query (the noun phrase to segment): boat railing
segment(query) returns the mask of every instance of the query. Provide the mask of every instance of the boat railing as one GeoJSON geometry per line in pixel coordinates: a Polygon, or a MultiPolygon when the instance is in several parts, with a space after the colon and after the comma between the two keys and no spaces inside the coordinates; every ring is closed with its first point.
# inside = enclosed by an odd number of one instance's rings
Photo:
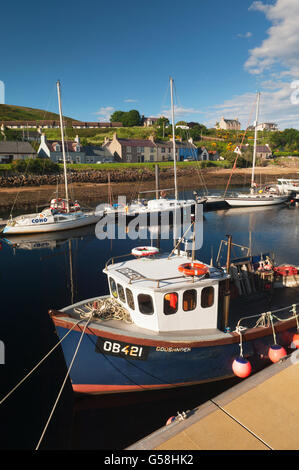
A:
{"type": "MultiPolygon", "coordinates": [[[[205,278],[207,276],[205,275],[199,276],[191,275],[187,277],[183,274],[171,277],[155,278],[148,277],[136,272],[134,272],[134,277],[133,275],[131,279],[128,275],[129,279],[129,284],[131,284],[135,281],[145,280],[157,283],[155,287],[159,288],[161,287],[160,283],[163,282],[174,280],[182,279],[186,282],[195,283],[193,282],[199,281],[205,278]]],[[[108,266],[113,265],[116,259],[124,258],[128,256],[132,256],[131,252],[130,254],[125,254],[112,257],[106,262],[105,266],[105,270],[109,271],[108,270],[108,266]]]]}

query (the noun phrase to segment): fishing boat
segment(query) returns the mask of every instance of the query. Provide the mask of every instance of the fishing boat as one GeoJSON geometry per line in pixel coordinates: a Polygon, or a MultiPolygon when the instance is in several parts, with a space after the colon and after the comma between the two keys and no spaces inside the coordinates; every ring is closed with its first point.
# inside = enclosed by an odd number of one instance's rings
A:
{"type": "Polygon", "coordinates": [[[157,189],[158,181],[158,165],[155,166],[156,170],[156,189],[148,192],[156,192],[156,198],[148,200],[139,198],[131,203],[116,204],[107,206],[105,210],[105,214],[113,214],[116,216],[120,214],[125,215],[128,217],[134,217],[139,214],[149,214],[158,213],[156,214],[171,213],[176,209],[179,211],[183,211],[189,208],[194,212],[195,204],[202,204],[206,201],[205,197],[194,199],[183,200],[178,199],[177,175],[176,154],[175,128],[174,117],[173,88],[173,78],[170,77],[171,104],[172,116],[172,130],[173,152],[174,180],[174,198],[167,198],[166,194],[169,189],[163,189],[161,190],[157,189]]]}
{"type": "Polygon", "coordinates": [[[284,287],[273,289],[273,311],[269,302],[269,291],[274,285],[274,268],[267,254],[231,260],[232,236],[225,241],[227,252],[225,265],[215,267],[195,258],[194,250],[182,249],[183,236],[170,253],[164,253],[151,246],[136,247],[130,254],[108,260],[103,270],[107,278],[108,291],[106,295],[81,301],[58,310],[49,311],[61,344],[74,392],[84,394],[103,394],[175,388],[224,379],[235,375],[246,377],[250,372],[236,371],[235,363],[252,369],[266,366],[270,363],[268,355],[270,349],[285,354],[289,347],[293,347],[298,326],[298,306],[294,300],[298,298],[298,288],[290,289],[288,299],[293,305],[284,309],[282,304],[284,287]],[[255,303],[251,305],[252,313],[248,312],[250,297],[255,303]]]}
{"type": "Polygon", "coordinates": [[[2,231],[6,235],[43,233],[48,232],[53,232],[75,228],[97,223],[103,215],[104,210],[100,212],[92,211],[82,211],[78,202],[76,200],[74,203],[69,199],[65,149],[62,113],[60,89],[60,83],[58,80],[57,86],[60,120],[60,127],[61,131],[64,173],[65,198],[57,198],[51,200],[50,206],[39,212],[11,217],[7,222],[2,231]]]}
{"type": "Polygon", "coordinates": [[[254,125],[255,129],[254,140],[253,159],[252,168],[251,183],[251,187],[249,193],[240,193],[234,196],[234,195],[225,198],[225,200],[230,206],[235,207],[261,206],[265,206],[281,204],[288,200],[288,196],[270,191],[259,189],[255,181],[255,165],[256,161],[257,139],[257,131],[259,110],[260,94],[261,93],[257,93],[256,116],[254,125]]]}

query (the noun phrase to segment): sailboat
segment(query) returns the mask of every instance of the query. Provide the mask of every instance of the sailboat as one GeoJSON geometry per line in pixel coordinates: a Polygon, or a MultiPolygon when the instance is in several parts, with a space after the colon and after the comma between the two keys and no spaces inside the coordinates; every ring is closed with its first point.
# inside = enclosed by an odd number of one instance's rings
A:
{"type": "MultiPolygon", "coordinates": [[[[137,201],[132,201],[132,203],[127,205],[106,208],[105,214],[124,214],[128,217],[133,216],[133,217],[139,214],[147,214],[156,213],[161,214],[170,212],[174,210],[183,210],[191,207],[193,210],[196,204],[204,203],[207,198],[202,198],[196,201],[194,199],[182,200],[178,199],[177,175],[176,154],[175,128],[174,115],[173,89],[173,78],[170,77],[171,104],[172,116],[172,129],[173,151],[174,179],[174,199],[166,198],[166,190],[161,190],[159,198],[159,193],[156,188],[156,198],[147,201],[138,199],[137,201]]],[[[156,175],[156,184],[157,182],[157,173],[156,175]]]]}
{"type": "Polygon", "coordinates": [[[231,196],[224,199],[229,205],[233,207],[256,206],[266,206],[280,204],[285,202],[288,200],[288,196],[261,190],[259,192],[257,189],[257,185],[255,181],[255,164],[256,160],[257,140],[257,131],[259,108],[260,96],[260,92],[257,93],[256,115],[255,124],[254,122],[255,130],[254,141],[253,160],[252,169],[251,184],[250,193],[240,193],[235,196],[231,196]]]}
{"type": "Polygon", "coordinates": [[[50,232],[54,232],[62,230],[67,230],[93,224],[99,221],[104,212],[83,212],[78,203],[71,203],[68,192],[68,186],[66,162],[65,148],[63,126],[61,99],[60,88],[60,82],[57,80],[57,87],[62,145],[64,172],[65,199],[52,199],[50,207],[46,208],[40,212],[22,215],[9,219],[3,230],[4,235],[17,234],[25,234],[50,232]]]}

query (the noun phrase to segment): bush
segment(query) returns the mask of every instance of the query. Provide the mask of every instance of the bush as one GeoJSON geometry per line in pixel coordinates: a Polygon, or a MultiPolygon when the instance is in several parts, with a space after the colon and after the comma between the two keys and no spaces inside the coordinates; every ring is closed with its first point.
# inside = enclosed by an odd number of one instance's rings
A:
{"type": "Polygon", "coordinates": [[[30,158],[25,160],[17,160],[12,163],[12,170],[21,173],[45,174],[51,174],[60,172],[60,168],[58,164],[51,161],[52,160],[38,158],[34,159],[30,158]]]}

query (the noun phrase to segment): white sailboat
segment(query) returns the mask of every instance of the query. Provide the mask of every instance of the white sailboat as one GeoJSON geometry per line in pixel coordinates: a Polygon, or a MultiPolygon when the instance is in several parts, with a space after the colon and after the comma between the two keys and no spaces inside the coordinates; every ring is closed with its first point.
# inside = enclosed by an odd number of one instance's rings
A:
{"type": "Polygon", "coordinates": [[[62,230],[67,230],[84,226],[96,223],[102,217],[103,213],[95,213],[94,211],[86,212],[81,210],[78,203],[74,204],[69,200],[65,149],[60,89],[60,82],[57,80],[57,87],[60,121],[64,170],[65,199],[52,199],[50,207],[46,208],[40,212],[22,215],[9,219],[3,230],[4,235],[17,234],[29,234],[49,232],[54,232],[62,230]]]}
{"type": "Polygon", "coordinates": [[[271,192],[260,190],[262,191],[257,191],[257,186],[255,182],[255,172],[257,137],[257,131],[259,108],[260,97],[260,93],[258,91],[257,96],[256,117],[254,125],[255,127],[253,158],[252,170],[251,183],[250,193],[240,193],[235,196],[225,198],[225,200],[229,205],[233,207],[264,206],[274,205],[283,203],[288,200],[288,196],[280,194],[276,194],[271,192]]]}
{"type": "Polygon", "coordinates": [[[173,91],[173,80],[170,76],[171,105],[172,115],[172,128],[173,150],[174,178],[174,199],[166,198],[166,191],[161,189],[160,198],[156,190],[156,198],[146,201],[132,201],[132,203],[125,206],[117,207],[107,207],[105,214],[124,214],[127,216],[135,216],[139,214],[145,214],[158,213],[160,214],[169,212],[175,209],[179,209],[194,208],[196,203],[197,204],[205,202],[206,198],[202,198],[197,202],[193,199],[178,199],[177,175],[176,156],[175,127],[174,116],[173,91]]]}

